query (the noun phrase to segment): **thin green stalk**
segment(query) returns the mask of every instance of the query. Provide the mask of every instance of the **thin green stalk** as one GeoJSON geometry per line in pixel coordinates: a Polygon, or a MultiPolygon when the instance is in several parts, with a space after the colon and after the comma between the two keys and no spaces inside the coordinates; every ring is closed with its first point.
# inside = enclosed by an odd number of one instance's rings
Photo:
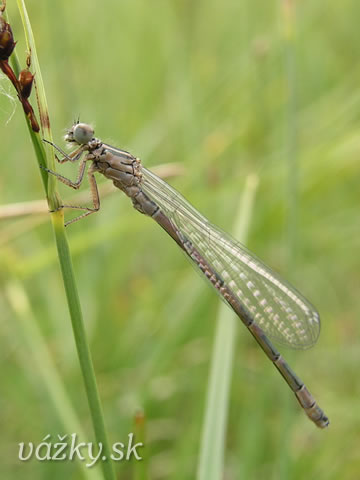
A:
{"type": "Polygon", "coordinates": [[[285,152],[288,172],[287,189],[288,187],[287,197],[288,201],[287,218],[287,236],[288,253],[287,266],[291,271],[296,259],[297,247],[298,200],[298,172],[297,149],[297,129],[296,106],[296,75],[295,52],[295,0],[281,0],[282,4],[283,24],[284,28],[283,39],[286,89],[287,93],[285,109],[285,152]]]}
{"type": "MultiPolygon", "coordinates": [[[[133,477],[134,480],[146,480],[149,478],[148,471],[148,454],[147,449],[143,448],[141,453],[142,459],[141,461],[136,461],[134,466],[133,477]]],[[[146,439],[146,419],[145,415],[143,411],[139,410],[135,415],[135,423],[134,427],[135,437],[137,443],[141,442],[144,446],[146,439]]]]}
{"type": "MultiPolygon", "coordinates": [[[[51,216],[59,259],[75,341],[84,382],[97,443],[102,445],[102,454],[107,459],[101,462],[104,478],[108,480],[116,480],[113,463],[110,458],[111,452],[105,428],[105,424],[88,343],[85,330],[70,252],[65,232],[62,210],[56,210],[51,216]]],[[[51,140],[51,133],[45,91],[36,50],[36,46],[24,0],[18,0],[18,6],[22,19],[28,48],[31,53],[31,59],[36,77],[37,98],[40,115],[40,124],[44,135],[51,140]]],[[[47,175],[43,178],[50,209],[55,211],[57,206],[61,204],[56,189],[56,183],[54,179],[47,179],[47,175]]],[[[45,151],[39,134],[30,133],[39,165],[47,164],[46,159],[46,151],[50,154],[49,149],[45,151]]],[[[50,156],[50,163],[53,163],[53,156],[50,156]]]]}
{"type": "Polygon", "coordinates": [[[95,374],[83,320],[80,302],[73,267],[69,247],[65,233],[63,211],[59,210],[51,215],[61,270],[68,304],[76,346],[90,409],[96,441],[103,446],[103,454],[107,460],[101,463],[103,470],[104,478],[108,480],[115,480],[115,474],[112,461],[110,459],[111,452],[107,436],[101,403],[96,382],[95,374]]]}
{"type": "MultiPolygon", "coordinates": [[[[24,115],[29,133],[36,155],[37,160],[41,166],[45,167],[47,163],[46,160],[46,155],[44,145],[38,132],[34,132],[31,126],[31,123],[24,111],[24,115]]],[[[15,50],[10,57],[10,63],[13,70],[18,79],[21,69],[20,64],[15,50]]],[[[41,174],[43,183],[47,196],[48,196],[48,175],[45,170],[41,170],[41,174]]],[[[7,12],[4,12],[4,16],[8,18],[7,12]]]]}
{"type": "MultiPolygon", "coordinates": [[[[204,422],[200,450],[197,476],[197,480],[222,480],[224,471],[224,454],[229,392],[232,370],[233,356],[237,327],[239,319],[225,304],[220,304],[217,325],[211,363],[204,422]]],[[[235,219],[233,231],[234,236],[244,242],[246,238],[258,182],[258,178],[252,175],[247,177],[244,192],[240,203],[240,207],[235,219]]]]}

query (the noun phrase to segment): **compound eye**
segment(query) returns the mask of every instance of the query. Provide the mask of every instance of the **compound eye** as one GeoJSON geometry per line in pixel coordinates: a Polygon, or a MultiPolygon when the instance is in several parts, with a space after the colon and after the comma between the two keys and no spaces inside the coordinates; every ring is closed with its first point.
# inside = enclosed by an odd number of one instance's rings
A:
{"type": "Polygon", "coordinates": [[[73,139],[79,144],[85,144],[89,142],[93,138],[94,134],[94,130],[90,125],[83,123],[79,123],[75,125],[73,132],[73,139]]]}

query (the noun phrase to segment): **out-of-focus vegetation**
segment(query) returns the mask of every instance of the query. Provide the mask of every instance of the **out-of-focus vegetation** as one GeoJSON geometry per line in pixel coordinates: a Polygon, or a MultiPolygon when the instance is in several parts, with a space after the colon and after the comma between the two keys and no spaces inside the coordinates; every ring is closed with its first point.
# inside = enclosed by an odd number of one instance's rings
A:
{"type": "MultiPolygon", "coordinates": [[[[331,419],[329,430],[320,431],[307,420],[290,391],[243,327],[239,325],[226,444],[225,479],[358,479],[360,470],[359,435],[360,428],[359,385],[360,340],[359,323],[360,300],[359,207],[360,104],[358,23],[360,4],[354,0],[340,2],[179,0],[88,2],[39,2],[27,1],[47,92],[53,132],[57,143],[75,118],[94,123],[98,136],[139,156],[147,167],[170,162],[181,162],[186,174],[170,181],[213,222],[230,232],[247,174],[256,173],[260,181],[247,245],[306,294],[320,310],[323,330],[316,348],[306,352],[281,350],[331,419]],[[293,3],[297,10],[293,19],[287,9],[293,3]]],[[[150,478],[191,479],[195,476],[218,297],[201,281],[175,245],[154,222],[138,214],[120,191],[103,198],[101,212],[67,229],[111,443],[124,440],[133,427],[134,416],[139,406],[145,410],[150,478]]],[[[18,462],[18,442],[39,442],[50,432],[55,437],[70,430],[36,360],[44,341],[83,430],[93,437],[50,226],[46,217],[34,215],[1,221],[0,241],[1,289],[1,367],[0,408],[2,448],[0,461],[2,478],[78,478],[82,474],[74,462],[18,462]]],[[[0,77],[0,116],[1,148],[0,203],[4,205],[43,198],[41,181],[21,109],[6,78],[0,77]]],[[[14,4],[7,2],[19,54],[25,58],[23,30],[14,4]]],[[[132,478],[133,463],[117,464],[119,478],[132,478]]],[[[75,169],[65,165],[61,172],[75,177],[75,169]]],[[[61,187],[63,198],[70,198],[73,192],[61,187]]]]}

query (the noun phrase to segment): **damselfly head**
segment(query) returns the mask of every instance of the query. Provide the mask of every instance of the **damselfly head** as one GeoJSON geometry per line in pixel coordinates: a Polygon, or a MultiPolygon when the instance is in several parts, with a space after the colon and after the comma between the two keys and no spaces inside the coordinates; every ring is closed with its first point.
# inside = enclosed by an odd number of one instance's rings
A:
{"type": "Polygon", "coordinates": [[[65,141],[70,142],[75,142],[81,145],[86,144],[94,138],[94,129],[90,125],[83,123],[75,123],[67,133],[65,136],[65,141]]]}

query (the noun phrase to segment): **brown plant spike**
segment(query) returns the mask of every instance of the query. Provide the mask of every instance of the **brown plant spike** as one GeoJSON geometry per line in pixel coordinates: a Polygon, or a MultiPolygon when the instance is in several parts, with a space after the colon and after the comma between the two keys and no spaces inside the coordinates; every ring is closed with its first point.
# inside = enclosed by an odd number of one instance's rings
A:
{"type": "Polygon", "coordinates": [[[17,92],[18,97],[23,107],[23,109],[30,122],[32,130],[36,133],[40,131],[39,125],[36,119],[34,111],[28,99],[31,93],[32,86],[34,77],[28,69],[24,69],[20,74],[18,80],[8,61],[8,60],[16,45],[10,24],[6,22],[2,15],[6,7],[6,3],[4,0],[0,8],[0,68],[13,84],[17,92]]]}

